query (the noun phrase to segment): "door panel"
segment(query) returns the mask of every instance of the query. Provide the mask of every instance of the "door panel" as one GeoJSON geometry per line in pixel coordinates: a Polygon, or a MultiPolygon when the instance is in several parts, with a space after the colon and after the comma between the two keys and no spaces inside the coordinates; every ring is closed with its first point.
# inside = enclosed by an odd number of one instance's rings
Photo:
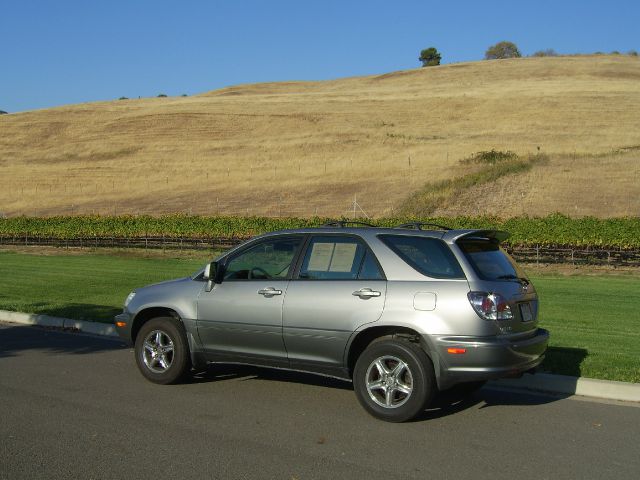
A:
{"type": "Polygon", "coordinates": [[[386,281],[317,281],[295,280],[290,283],[284,305],[283,324],[284,341],[291,365],[317,362],[338,365],[342,364],[346,344],[354,330],[364,324],[378,320],[382,314],[386,291],[386,281]],[[352,294],[362,289],[371,289],[371,293],[380,292],[380,296],[356,296],[352,294]]]}
{"type": "Polygon", "coordinates": [[[286,353],[282,337],[282,307],[288,281],[260,280],[250,281],[228,281],[216,285],[211,292],[202,291],[198,301],[198,332],[205,349],[213,353],[242,355],[247,357],[281,359],[286,363],[286,353]],[[257,292],[269,289],[283,292],[279,295],[261,294],[257,292]]]}
{"type": "Polygon", "coordinates": [[[256,242],[237,252],[224,261],[224,273],[222,283],[216,285],[209,293],[204,288],[198,299],[198,331],[202,344],[208,353],[229,360],[235,356],[240,361],[250,361],[254,359],[263,364],[265,359],[272,365],[289,366],[282,336],[282,309],[292,267],[295,263],[303,239],[303,235],[283,235],[270,237],[256,242]]]}
{"type": "Polygon", "coordinates": [[[322,365],[329,368],[342,367],[345,347],[353,331],[364,324],[374,322],[382,316],[386,292],[386,281],[377,261],[361,238],[347,234],[324,234],[313,236],[308,243],[295,279],[290,282],[284,304],[283,317],[283,336],[291,365],[302,368],[322,365]]]}

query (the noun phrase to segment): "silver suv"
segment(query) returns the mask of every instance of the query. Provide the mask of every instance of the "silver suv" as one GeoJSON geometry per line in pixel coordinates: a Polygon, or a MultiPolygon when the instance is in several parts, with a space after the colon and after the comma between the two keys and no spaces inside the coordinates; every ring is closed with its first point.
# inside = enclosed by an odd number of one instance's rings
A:
{"type": "Polygon", "coordinates": [[[352,380],[358,400],[369,413],[383,420],[397,422],[409,420],[425,409],[436,393],[458,385],[469,390],[480,387],[486,380],[517,375],[535,368],[543,359],[550,334],[537,326],[538,298],[531,282],[499,245],[509,234],[491,230],[451,230],[439,227],[423,231],[426,224],[408,224],[393,228],[364,227],[338,222],[324,227],[279,231],[258,236],[222,255],[193,276],[141,288],[128,295],[123,312],[115,318],[117,330],[124,339],[134,344],[137,364],[143,375],[152,382],[165,384],[177,382],[192,369],[202,368],[209,363],[239,363],[305,371],[352,380]]]}

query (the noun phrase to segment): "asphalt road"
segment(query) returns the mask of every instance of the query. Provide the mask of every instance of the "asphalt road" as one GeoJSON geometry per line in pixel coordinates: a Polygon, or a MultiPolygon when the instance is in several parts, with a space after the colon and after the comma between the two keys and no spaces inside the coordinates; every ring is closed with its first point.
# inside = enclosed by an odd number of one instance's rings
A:
{"type": "Polygon", "coordinates": [[[447,397],[413,423],[389,424],[373,419],[360,408],[349,384],[316,376],[245,367],[215,367],[189,384],[159,387],[144,380],[137,371],[131,350],[118,341],[29,327],[0,325],[0,478],[137,478],[307,479],[504,478],[535,479],[637,478],[640,473],[640,407],[483,389],[465,402],[447,397]]]}

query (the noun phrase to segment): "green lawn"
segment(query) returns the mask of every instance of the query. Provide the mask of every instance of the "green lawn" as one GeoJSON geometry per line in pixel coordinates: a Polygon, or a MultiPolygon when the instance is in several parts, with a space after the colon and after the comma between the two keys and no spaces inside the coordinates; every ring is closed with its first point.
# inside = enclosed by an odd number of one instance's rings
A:
{"type": "MultiPolygon", "coordinates": [[[[545,369],[555,373],[605,379],[640,382],[640,276],[634,275],[620,276],[607,274],[591,275],[567,275],[545,274],[538,272],[531,276],[540,296],[541,304],[541,325],[551,331],[551,347],[544,365],[545,369]]],[[[45,255],[0,251],[0,309],[47,314],[69,318],[110,322],[121,309],[125,297],[134,288],[167,279],[190,275],[205,263],[212,255],[205,253],[146,258],[129,254],[107,254],[91,253],[71,255],[57,253],[45,255]]]]}
{"type": "Polygon", "coordinates": [[[640,280],[639,276],[589,275],[555,276],[542,275],[531,278],[538,292],[541,303],[541,326],[551,331],[551,345],[544,367],[551,372],[586,377],[635,382],[640,382],[640,280]]]}
{"type": "Polygon", "coordinates": [[[91,320],[112,323],[114,315],[121,312],[123,303],[127,295],[135,288],[169,279],[191,275],[206,263],[208,256],[204,252],[201,258],[150,258],[97,254],[69,255],[37,255],[0,251],[0,309],[34,313],[84,320],[91,320]]]}

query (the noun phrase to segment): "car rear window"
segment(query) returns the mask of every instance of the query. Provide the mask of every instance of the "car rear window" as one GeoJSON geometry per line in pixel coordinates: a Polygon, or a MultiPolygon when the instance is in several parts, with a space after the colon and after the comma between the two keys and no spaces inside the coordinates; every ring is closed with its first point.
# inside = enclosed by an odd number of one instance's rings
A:
{"type": "Polygon", "coordinates": [[[457,242],[460,248],[478,275],[485,280],[512,280],[523,276],[515,263],[507,253],[500,247],[498,242],[486,240],[479,240],[477,241],[465,241],[457,242]]]}
{"type": "Polygon", "coordinates": [[[424,275],[435,278],[448,279],[460,279],[465,278],[463,271],[454,255],[446,244],[442,241],[435,238],[416,236],[390,235],[380,235],[379,238],[404,261],[416,270],[424,275]]]}

